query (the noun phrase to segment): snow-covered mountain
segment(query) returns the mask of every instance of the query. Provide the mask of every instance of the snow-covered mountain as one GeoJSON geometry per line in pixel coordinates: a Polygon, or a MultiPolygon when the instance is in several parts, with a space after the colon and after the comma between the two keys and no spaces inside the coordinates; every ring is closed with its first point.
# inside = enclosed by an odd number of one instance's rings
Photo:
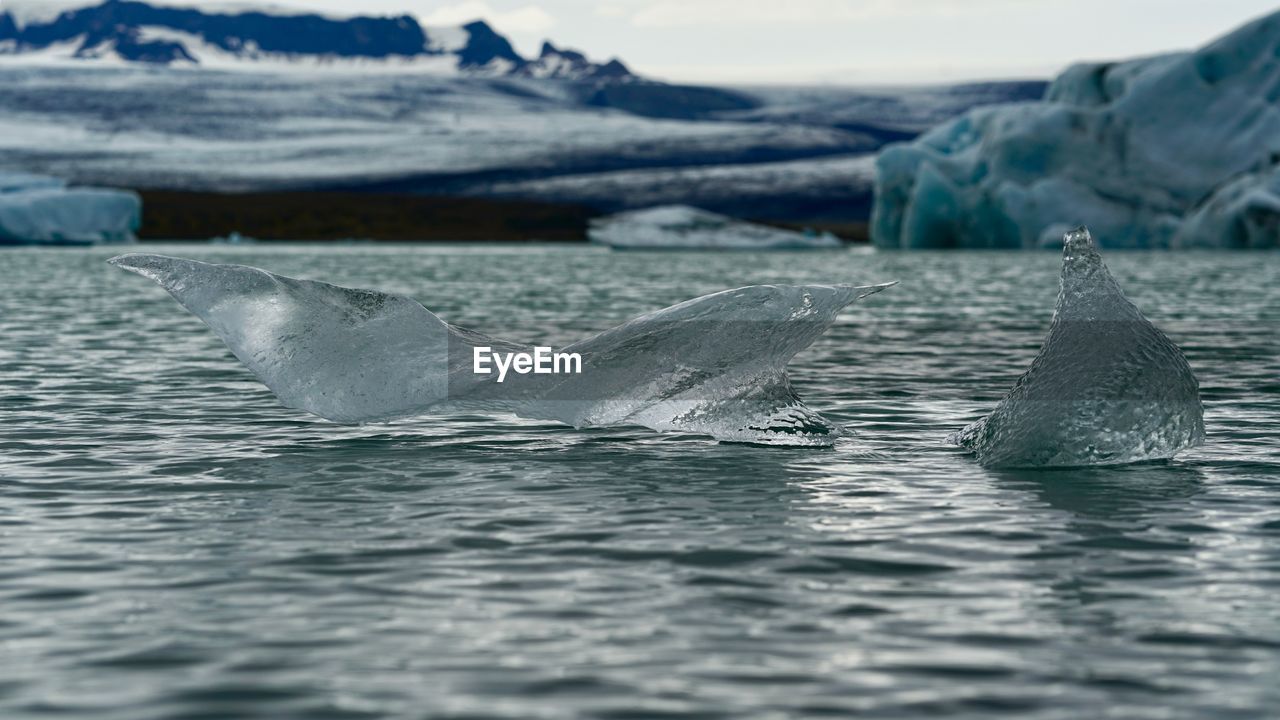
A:
{"type": "Polygon", "coordinates": [[[226,6],[210,9],[181,8],[130,0],[108,0],[94,5],[91,0],[6,0],[0,4],[0,62],[56,63],[77,61],[121,65],[197,66],[223,68],[286,67],[419,69],[472,74],[550,77],[559,79],[622,82],[637,79],[621,62],[594,63],[580,53],[545,44],[539,58],[523,58],[507,39],[481,20],[457,27],[423,27],[413,16],[383,17],[355,16],[341,17],[279,9],[226,6]]]}
{"type": "Polygon", "coordinates": [[[866,218],[871,200],[872,154],[887,141],[904,137],[930,117],[959,114],[975,104],[1022,95],[1022,85],[1010,85],[1005,96],[987,89],[975,94],[945,87],[894,91],[821,88],[750,93],[639,82],[620,83],[570,82],[519,75],[502,77],[424,73],[376,73],[358,76],[327,72],[223,72],[143,66],[104,67],[91,63],[50,66],[0,66],[0,169],[61,176],[79,184],[226,192],[331,189],[521,198],[586,204],[605,211],[681,202],[732,215],[780,219],[846,221],[866,218]],[[733,110],[734,99],[761,105],[758,110],[733,110]]]}
{"type": "Polygon", "coordinates": [[[978,105],[1041,95],[1043,82],[901,89],[811,88],[724,88],[685,86],[636,77],[620,62],[595,63],[577,52],[546,43],[536,58],[524,58],[494,29],[480,21],[456,28],[425,27],[411,17],[339,17],[277,9],[253,10],[209,4],[193,10],[122,0],[86,5],[87,0],[0,0],[0,169],[58,175],[75,183],[220,192],[331,189],[531,198],[580,203],[610,211],[654,204],[686,203],[738,216],[842,220],[864,218],[870,206],[871,152],[978,105]]]}
{"type": "Polygon", "coordinates": [[[597,64],[587,59],[582,53],[567,49],[558,48],[549,42],[544,42],[539,57],[519,69],[520,73],[531,77],[569,79],[584,79],[618,81],[624,81],[635,77],[621,61],[614,59],[604,64],[597,64]]]}

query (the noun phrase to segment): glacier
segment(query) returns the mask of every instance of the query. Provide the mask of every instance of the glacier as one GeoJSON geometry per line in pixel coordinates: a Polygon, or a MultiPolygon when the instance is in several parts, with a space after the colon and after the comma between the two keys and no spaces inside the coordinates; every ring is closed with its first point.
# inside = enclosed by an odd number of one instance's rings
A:
{"type": "Polygon", "coordinates": [[[93,188],[68,187],[61,179],[23,173],[0,172],[0,244],[81,244],[132,241],[141,219],[141,200],[137,194],[128,191],[93,188]]]}
{"type": "Polygon", "coordinates": [[[830,233],[802,233],[748,222],[689,206],[676,204],[660,206],[620,213],[592,221],[589,230],[590,241],[621,250],[775,250],[838,249],[842,247],[841,240],[830,233]]]}
{"type": "Polygon", "coordinates": [[[707,295],[639,317],[559,350],[582,356],[581,375],[508,375],[504,384],[495,382],[497,371],[481,375],[473,372],[473,349],[486,346],[498,352],[528,352],[533,349],[449,324],[408,297],[285,277],[247,266],[214,264],[150,254],[127,254],[108,261],[159,283],[184,307],[205,322],[284,404],[342,424],[380,422],[433,412],[492,411],[586,427],[630,425],[707,435],[722,441],[809,446],[829,446],[846,432],[805,405],[794,392],[784,369],[791,358],[822,335],[845,306],[893,285],[855,286],[751,286],[707,295]]]}
{"type": "Polygon", "coordinates": [[[1171,458],[1178,452],[1204,443],[1204,424],[1198,384],[1182,352],[1128,300],[1108,270],[1087,229],[1079,228],[1065,234],[1060,289],[1049,333],[1032,364],[991,414],[952,435],[948,440],[973,452],[983,465],[994,467],[1072,467],[1110,465],[1171,458]]]}
{"type": "Polygon", "coordinates": [[[885,248],[1026,248],[1057,245],[1065,228],[1084,223],[1094,228],[1109,248],[1280,247],[1277,177],[1280,163],[1280,11],[1247,24],[1200,49],[1116,63],[1079,64],[1066,70],[1051,83],[1043,101],[982,107],[935,128],[913,142],[889,147],[879,155],[871,229],[874,243],[885,248]]]}

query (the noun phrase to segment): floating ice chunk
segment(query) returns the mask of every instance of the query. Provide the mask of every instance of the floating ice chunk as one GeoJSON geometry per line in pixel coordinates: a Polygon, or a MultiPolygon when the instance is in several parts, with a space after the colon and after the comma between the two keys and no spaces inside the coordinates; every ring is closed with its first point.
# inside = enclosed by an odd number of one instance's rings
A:
{"type": "Polygon", "coordinates": [[[461,333],[412,300],[376,292],[347,289],[323,283],[290,279],[245,266],[217,265],[153,255],[131,254],[114,258],[109,262],[158,282],[186,308],[210,326],[240,360],[289,407],[299,408],[336,422],[353,423],[392,419],[424,411],[448,399],[450,369],[448,353],[450,342],[503,345],[495,341],[461,333]]]}
{"type": "Polygon", "coordinates": [[[66,186],[65,181],[54,177],[18,172],[10,172],[0,171],[0,193],[6,193],[39,189],[60,189],[66,186]]]}
{"type": "Polygon", "coordinates": [[[645,250],[674,250],[689,249],[712,250],[764,250],[837,249],[842,247],[841,241],[830,233],[797,232],[747,222],[686,205],[666,205],[621,213],[593,221],[589,233],[591,241],[618,249],[645,250]]]}
{"type": "Polygon", "coordinates": [[[830,445],[843,431],[804,405],[792,390],[784,368],[791,358],[818,338],[832,324],[842,307],[890,286],[754,286],[711,294],[646,315],[560,350],[581,355],[582,373],[569,375],[508,374],[504,383],[474,372],[474,347],[489,347],[498,352],[530,352],[530,347],[502,341],[446,323],[413,300],[399,296],[283,277],[250,267],[212,264],[155,255],[131,254],[112,259],[110,263],[155,280],[191,312],[201,318],[284,404],[339,423],[377,422],[431,412],[482,409],[511,412],[525,417],[555,420],[579,427],[627,424],[705,434],[721,440],[792,445],[830,445]]]}
{"type": "Polygon", "coordinates": [[[137,195],[128,191],[85,188],[65,189],[50,183],[39,184],[33,177],[24,186],[0,193],[0,243],[32,243],[51,244],[74,243],[125,242],[133,240],[133,234],[140,224],[141,202],[137,195]]]}
{"type": "Polygon", "coordinates": [[[559,388],[539,388],[537,402],[523,411],[531,416],[557,419],[575,426],[637,424],[656,429],[704,433],[722,440],[791,445],[827,445],[843,432],[804,404],[793,392],[784,369],[792,357],[818,339],[834,321],[839,311],[856,300],[889,287],[893,283],[874,286],[752,286],[711,294],[645,315],[564,349],[581,355],[585,366],[581,377],[558,378],[559,388]]]}
{"type": "Polygon", "coordinates": [[[1181,351],[1126,298],[1106,267],[1086,228],[1066,233],[1060,291],[1049,333],[1036,359],[992,413],[951,436],[949,441],[972,450],[984,465],[999,467],[1061,467],[1107,465],[1169,458],[1181,450],[1200,445],[1204,438],[1203,413],[1196,380],[1181,351]]]}

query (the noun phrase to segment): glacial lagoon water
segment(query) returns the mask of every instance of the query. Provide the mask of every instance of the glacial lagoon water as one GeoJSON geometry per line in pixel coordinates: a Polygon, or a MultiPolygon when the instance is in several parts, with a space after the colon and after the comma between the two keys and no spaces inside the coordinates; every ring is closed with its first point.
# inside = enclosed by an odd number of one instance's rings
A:
{"type": "Polygon", "coordinates": [[[1280,254],[1106,254],[1108,264],[1130,298],[1184,350],[1201,383],[1208,443],[1167,463],[1072,471],[987,471],[943,438],[991,409],[1038,351],[1057,291],[1058,253],[933,253],[623,254],[588,247],[316,246],[172,247],[147,249],[411,295],[449,321],[499,336],[553,347],[698,294],[752,283],[904,282],[856,305],[790,368],[798,391],[812,408],[856,431],[831,449],[758,447],[630,428],[581,431],[550,423],[477,415],[423,418],[380,426],[342,427],[281,407],[208,330],[152,283],[105,265],[113,249],[13,249],[0,254],[0,692],[0,718],[743,718],[808,717],[1255,718],[1274,714],[1280,694],[1280,254]]]}

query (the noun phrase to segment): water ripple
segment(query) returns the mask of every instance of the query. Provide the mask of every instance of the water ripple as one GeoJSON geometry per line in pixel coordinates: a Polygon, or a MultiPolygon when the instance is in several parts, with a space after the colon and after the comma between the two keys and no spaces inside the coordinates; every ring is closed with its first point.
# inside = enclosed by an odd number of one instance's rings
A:
{"type": "Polygon", "coordinates": [[[830,450],[743,447],[628,428],[586,430],[478,414],[358,428],[337,427],[281,407],[202,326],[151,285],[104,265],[108,250],[5,250],[7,291],[0,299],[0,677],[0,716],[113,718],[644,718],[905,717],[1158,718],[1261,717],[1273,712],[1280,661],[1280,449],[1276,444],[1280,255],[1123,255],[1108,262],[1132,298],[1184,348],[1203,385],[1209,444],[1172,462],[1094,471],[985,471],[940,439],[988,410],[1036,353],[1056,291],[1057,258],[1050,254],[888,254],[705,256],[691,264],[673,256],[610,254],[587,248],[316,247],[186,248],[164,252],[255,264],[286,274],[411,294],[453,322],[552,346],[700,293],[757,282],[905,282],[857,306],[793,366],[796,388],[813,406],[857,433],[830,450]]]}

